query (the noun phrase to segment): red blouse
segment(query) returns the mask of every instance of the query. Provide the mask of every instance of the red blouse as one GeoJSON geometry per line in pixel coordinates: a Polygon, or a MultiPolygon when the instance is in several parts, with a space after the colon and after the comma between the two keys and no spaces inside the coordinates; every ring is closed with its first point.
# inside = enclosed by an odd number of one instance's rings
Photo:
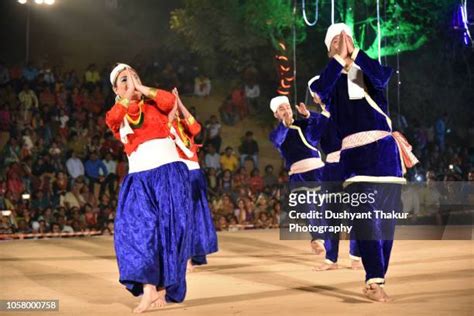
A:
{"type": "Polygon", "coordinates": [[[198,154],[197,154],[199,147],[194,141],[194,137],[199,134],[201,130],[201,125],[194,119],[195,118],[191,116],[186,119],[177,119],[173,120],[172,124],[176,131],[182,141],[186,146],[193,153],[193,157],[189,158],[177,145],[177,148],[180,158],[193,161],[198,162],[198,154]]]}
{"type": "Polygon", "coordinates": [[[106,124],[113,133],[115,138],[120,139],[120,127],[126,114],[133,119],[138,118],[139,110],[139,103],[143,101],[142,108],[143,122],[140,126],[135,128],[131,125],[134,133],[127,135],[128,140],[127,144],[124,144],[126,154],[129,155],[137,149],[139,145],[152,139],[165,138],[171,134],[168,125],[168,114],[173,108],[175,101],[175,97],[173,94],[163,90],[153,89],[151,98],[140,102],[135,101],[129,103],[128,108],[125,107],[118,102],[106,113],[106,124]]]}

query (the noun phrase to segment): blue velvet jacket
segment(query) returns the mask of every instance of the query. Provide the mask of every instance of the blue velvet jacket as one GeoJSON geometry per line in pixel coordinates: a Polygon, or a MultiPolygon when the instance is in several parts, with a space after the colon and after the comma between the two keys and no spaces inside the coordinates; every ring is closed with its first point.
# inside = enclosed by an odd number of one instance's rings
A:
{"type": "MultiPolygon", "coordinates": [[[[366,98],[355,100],[349,100],[347,74],[343,73],[343,66],[336,58],[332,58],[320,75],[319,79],[312,81],[309,87],[313,92],[317,93],[324,103],[328,104],[331,118],[335,123],[342,139],[352,134],[364,131],[379,130],[391,132],[391,128],[384,116],[371,107],[366,98]]],[[[384,180],[380,177],[391,177],[387,181],[398,181],[403,182],[401,161],[398,148],[393,137],[388,136],[380,140],[362,146],[341,151],[341,162],[344,167],[344,179],[350,179],[357,176],[360,181],[370,182],[384,180]]],[[[392,74],[392,69],[384,66],[367,56],[365,52],[356,49],[353,55],[354,61],[362,70],[367,94],[377,103],[384,113],[387,113],[387,102],[384,94],[384,90],[389,81],[392,74]]]]}
{"type": "MultiPolygon", "coordinates": [[[[329,119],[320,140],[320,147],[326,156],[341,149],[342,140],[339,135],[339,132],[335,123],[332,119],[329,119]]],[[[326,162],[323,168],[322,177],[323,181],[334,182],[339,182],[343,180],[343,170],[341,162],[326,162]]]]}
{"type": "Polygon", "coordinates": [[[288,128],[281,121],[278,125],[270,134],[269,139],[280,153],[285,162],[287,169],[290,169],[291,165],[296,162],[304,159],[313,158],[320,158],[320,153],[316,148],[326,124],[329,119],[325,115],[310,111],[310,116],[306,119],[299,119],[294,121],[288,128]]]}

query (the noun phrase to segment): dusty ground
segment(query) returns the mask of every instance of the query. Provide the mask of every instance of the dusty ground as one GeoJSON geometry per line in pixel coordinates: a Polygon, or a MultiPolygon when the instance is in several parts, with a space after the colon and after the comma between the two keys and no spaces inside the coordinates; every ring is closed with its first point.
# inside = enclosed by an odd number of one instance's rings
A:
{"type": "MultiPolygon", "coordinates": [[[[164,309],[151,311],[145,314],[178,315],[386,315],[474,315],[474,254],[473,241],[395,241],[386,289],[395,301],[386,304],[372,303],[361,295],[363,272],[348,270],[348,241],[341,241],[340,264],[342,269],[325,272],[313,272],[312,268],[320,259],[309,252],[308,241],[280,241],[278,230],[265,231],[225,232],[219,234],[220,252],[209,257],[209,265],[188,275],[188,294],[185,303],[169,305],[164,309]]],[[[111,237],[88,237],[90,238],[10,241],[0,243],[0,299],[59,299],[60,311],[47,313],[29,313],[33,315],[128,315],[139,300],[130,295],[118,282],[118,274],[111,237]]],[[[0,312],[0,315],[27,315],[19,312],[0,312]]]]}

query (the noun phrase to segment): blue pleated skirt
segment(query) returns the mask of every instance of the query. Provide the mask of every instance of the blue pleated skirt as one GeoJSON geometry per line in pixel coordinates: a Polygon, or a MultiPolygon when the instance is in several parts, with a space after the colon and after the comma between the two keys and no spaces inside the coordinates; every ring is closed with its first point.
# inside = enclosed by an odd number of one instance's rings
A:
{"type": "Polygon", "coordinates": [[[193,221],[194,227],[192,233],[192,250],[191,248],[192,262],[195,265],[207,264],[206,255],[219,251],[218,250],[218,242],[216,232],[207,198],[206,190],[207,186],[204,174],[201,169],[190,170],[190,178],[192,191],[193,209],[193,221]]]}
{"type": "Polygon", "coordinates": [[[125,177],[120,190],[115,225],[114,243],[120,275],[120,282],[135,296],[143,294],[143,284],[152,284],[159,288],[167,288],[166,301],[179,302],[183,301],[186,293],[186,263],[190,255],[191,248],[192,212],[191,188],[189,178],[189,172],[185,164],[181,162],[172,162],[150,170],[131,173],[125,177]]]}

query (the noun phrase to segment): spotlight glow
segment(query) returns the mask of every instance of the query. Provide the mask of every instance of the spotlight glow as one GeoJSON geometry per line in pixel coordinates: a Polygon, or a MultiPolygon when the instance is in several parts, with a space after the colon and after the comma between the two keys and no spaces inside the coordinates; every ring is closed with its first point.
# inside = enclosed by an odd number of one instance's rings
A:
{"type": "Polygon", "coordinates": [[[43,4],[44,2],[44,0],[35,0],[35,3],[38,4],[43,4]]]}
{"type": "Polygon", "coordinates": [[[45,0],[45,2],[44,0],[45,4],[49,5],[53,5],[55,2],[55,0],[45,0]]]}
{"type": "Polygon", "coordinates": [[[18,3],[22,4],[26,4],[27,2],[27,0],[18,0],[18,3]]]}

